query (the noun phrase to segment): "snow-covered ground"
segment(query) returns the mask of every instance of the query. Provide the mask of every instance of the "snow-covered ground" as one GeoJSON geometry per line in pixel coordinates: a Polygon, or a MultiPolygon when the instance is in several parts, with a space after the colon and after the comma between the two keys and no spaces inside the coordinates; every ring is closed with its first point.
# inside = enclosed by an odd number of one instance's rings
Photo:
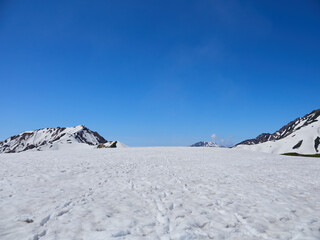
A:
{"type": "Polygon", "coordinates": [[[274,239],[320,239],[320,159],[289,157],[232,149],[210,148],[184,148],[141,148],[64,150],[41,152],[28,152],[0,155],[0,240],[21,239],[43,240],[48,239],[95,239],[274,239]]]}

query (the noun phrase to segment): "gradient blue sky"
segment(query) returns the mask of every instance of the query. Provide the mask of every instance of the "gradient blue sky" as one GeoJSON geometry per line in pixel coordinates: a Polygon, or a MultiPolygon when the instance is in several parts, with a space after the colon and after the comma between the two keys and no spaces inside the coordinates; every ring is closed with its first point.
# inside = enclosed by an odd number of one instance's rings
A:
{"type": "Polygon", "coordinates": [[[162,0],[128,1],[42,1],[7,1],[1,0],[0,5],[0,86],[1,95],[0,140],[23,131],[47,127],[84,125],[98,132],[109,140],[119,140],[130,146],[161,146],[186,145],[202,140],[209,140],[214,132],[220,139],[227,138],[234,143],[254,137],[262,132],[274,132],[286,123],[315,109],[320,108],[320,4],[319,0],[257,1],[218,0],[214,1],[168,1],[162,0]]]}

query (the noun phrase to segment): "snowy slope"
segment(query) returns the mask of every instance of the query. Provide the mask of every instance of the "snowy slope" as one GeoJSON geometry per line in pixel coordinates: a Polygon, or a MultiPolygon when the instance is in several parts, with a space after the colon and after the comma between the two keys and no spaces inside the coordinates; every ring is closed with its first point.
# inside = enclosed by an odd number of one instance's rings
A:
{"type": "Polygon", "coordinates": [[[248,240],[267,239],[320,239],[320,159],[290,157],[232,149],[216,148],[186,148],[134,148],[112,149],[84,149],[77,151],[26,152],[15,154],[4,154],[0,156],[0,239],[6,240],[27,239],[47,240],[52,239],[92,239],[96,240],[109,239],[231,239],[235,240],[244,239],[248,240]]]}
{"type": "Polygon", "coordinates": [[[256,139],[252,139],[244,141],[236,146],[236,148],[256,151],[260,151],[270,153],[285,153],[294,152],[302,154],[314,154],[320,152],[320,109],[314,111],[309,114],[305,115],[303,118],[299,118],[291,122],[273,134],[263,134],[259,135],[256,139]]]}
{"type": "Polygon", "coordinates": [[[70,144],[74,147],[84,147],[87,145],[97,145],[101,143],[106,143],[107,141],[96,132],[94,132],[82,125],[74,127],[69,127],[46,128],[33,131],[27,131],[15,136],[13,136],[0,143],[0,153],[11,153],[20,152],[28,150],[38,150],[59,149],[71,146],[70,144]]]}
{"type": "Polygon", "coordinates": [[[202,141],[198,142],[189,146],[193,147],[219,147],[216,143],[212,142],[211,142],[202,141]]]}

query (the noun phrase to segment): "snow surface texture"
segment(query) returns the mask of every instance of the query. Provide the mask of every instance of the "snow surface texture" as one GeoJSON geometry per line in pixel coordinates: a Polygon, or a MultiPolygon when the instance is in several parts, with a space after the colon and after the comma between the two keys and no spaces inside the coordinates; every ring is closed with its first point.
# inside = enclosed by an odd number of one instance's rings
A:
{"type": "Polygon", "coordinates": [[[37,240],[54,239],[89,239],[222,239],[320,239],[320,160],[315,158],[290,157],[245,151],[234,149],[212,148],[179,148],[133,148],[111,149],[87,149],[72,151],[25,152],[14,154],[0,154],[0,240],[23,239],[37,240]]]}
{"type": "Polygon", "coordinates": [[[270,140],[262,143],[250,145],[241,144],[236,146],[235,148],[248,150],[265,152],[270,153],[278,153],[276,154],[289,153],[294,152],[302,154],[313,154],[320,153],[320,116],[319,114],[320,110],[316,110],[302,118],[299,118],[292,122],[287,125],[288,127],[282,130],[275,133],[269,137],[274,137],[280,140],[270,140]]]}
{"type": "Polygon", "coordinates": [[[211,142],[202,141],[198,142],[194,144],[191,145],[191,147],[219,147],[216,143],[212,142],[211,142]]]}
{"type": "Polygon", "coordinates": [[[33,131],[27,131],[15,136],[13,136],[0,143],[0,153],[13,153],[25,151],[36,151],[51,150],[55,150],[63,148],[79,148],[86,147],[82,144],[89,145],[96,145],[108,142],[96,132],[92,131],[84,126],[80,125],[75,127],[69,127],[46,128],[33,131]]]}

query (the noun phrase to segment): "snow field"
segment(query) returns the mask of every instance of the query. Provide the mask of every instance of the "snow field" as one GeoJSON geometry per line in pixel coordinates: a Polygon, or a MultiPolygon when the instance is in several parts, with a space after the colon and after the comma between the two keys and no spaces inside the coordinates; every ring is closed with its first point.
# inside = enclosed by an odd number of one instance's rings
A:
{"type": "Polygon", "coordinates": [[[231,149],[209,148],[133,148],[111,149],[83,149],[40,152],[28,152],[0,155],[0,240],[21,239],[43,240],[48,239],[187,239],[320,239],[320,159],[289,157],[231,149]]]}

